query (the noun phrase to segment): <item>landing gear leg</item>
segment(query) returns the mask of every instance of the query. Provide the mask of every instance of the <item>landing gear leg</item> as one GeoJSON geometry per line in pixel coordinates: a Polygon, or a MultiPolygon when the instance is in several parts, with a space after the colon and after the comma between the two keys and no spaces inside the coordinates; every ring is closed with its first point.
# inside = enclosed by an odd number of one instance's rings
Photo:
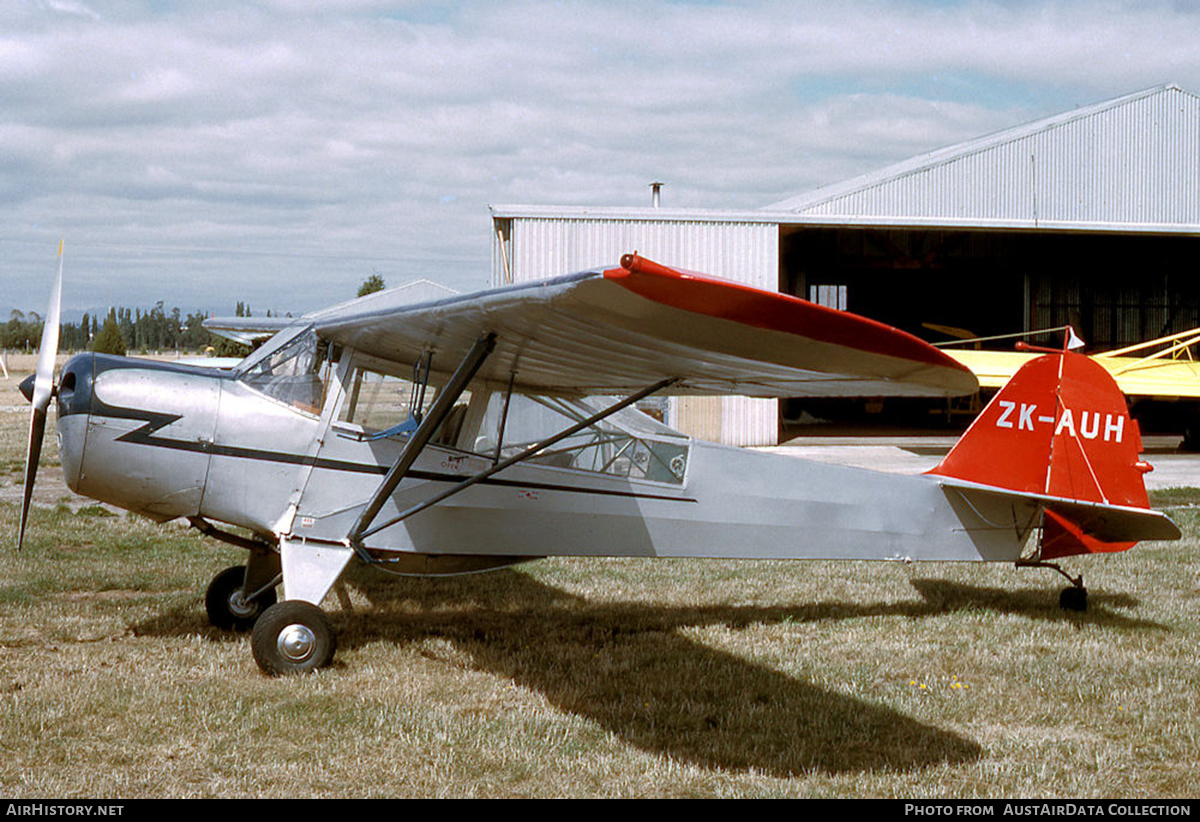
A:
{"type": "Polygon", "coordinates": [[[285,537],[281,540],[280,557],[285,600],[265,609],[253,627],[250,643],[254,658],[263,672],[271,676],[305,673],[327,665],[332,661],[336,648],[336,636],[328,618],[318,605],[337,581],[346,565],[354,555],[354,550],[340,543],[295,540],[285,537]]]}
{"type": "Polygon", "coordinates": [[[1083,584],[1082,575],[1073,577],[1056,564],[1042,561],[1017,562],[1019,567],[1042,567],[1052,569],[1066,578],[1072,584],[1060,593],[1059,604],[1062,609],[1079,612],[1087,611],[1088,604],[1088,593],[1083,584]]]}
{"type": "Polygon", "coordinates": [[[250,539],[217,528],[203,518],[191,517],[188,523],[204,535],[249,551],[246,566],[234,566],[223,571],[214,578],[207,589],[205,601],[206,610],[210,623],[221,630],[248,631],[262,612],[277,601],[275,589],[282,579],[280,554],[259,539],[250,539]]]}

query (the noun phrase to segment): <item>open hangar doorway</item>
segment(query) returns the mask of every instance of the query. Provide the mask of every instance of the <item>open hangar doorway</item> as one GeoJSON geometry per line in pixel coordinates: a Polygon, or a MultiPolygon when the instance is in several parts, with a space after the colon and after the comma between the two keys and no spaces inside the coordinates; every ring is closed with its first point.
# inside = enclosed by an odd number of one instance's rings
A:
{"type": "MultiPolygon", "coordinates": [[[[1111,350],[1200,327],[1200,236],[1108,231],[897,226],[780,225],[779,290],[884,322],[939,345],[960,336],[993,337],[1071,325],[1093,353],[1111,350]]],[[[929,429],[960,428],[969,423],[987,396],[963,401],[798,398],[780,402],[781,439],[816,430],[802,424],[824,419],[832,426],[929,429]]],[[[1200,404],[1163,397],[1131,397],[1131,410],[1146,433],[1200,433],[1200,404]]],[[[997,350],[1011,350],[1016,339],[1000,339],[979,344],[997,350]]],[[[1061,335],[1029,337],[1032,343],[1058,347],[1061,335]]]]}

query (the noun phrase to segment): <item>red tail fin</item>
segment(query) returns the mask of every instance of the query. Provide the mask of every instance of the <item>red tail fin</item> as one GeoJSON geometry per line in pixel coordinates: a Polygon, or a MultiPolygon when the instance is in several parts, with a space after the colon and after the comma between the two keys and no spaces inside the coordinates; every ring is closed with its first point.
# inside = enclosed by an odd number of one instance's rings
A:
{"type": "MultiPolygon", "coordinates": [[[[1041,356],[1025,364],[988,405],[945,459],[931,473],[1015,491],[1081,501],[1141,508],[1150,507],[1142,475],[1152,469],[1139,458],[1142,446],[1138,424],[1129,417],[1126,400],[1109,372],[1084,355],[1064,352],[1041,356]]],[[[1043,524],[1042,557],[1049,558],[1080,553],[1124,550],[1134,543],[1106,543],[1085,534],[1070,518],[1050,508],[1043,524]]]]}

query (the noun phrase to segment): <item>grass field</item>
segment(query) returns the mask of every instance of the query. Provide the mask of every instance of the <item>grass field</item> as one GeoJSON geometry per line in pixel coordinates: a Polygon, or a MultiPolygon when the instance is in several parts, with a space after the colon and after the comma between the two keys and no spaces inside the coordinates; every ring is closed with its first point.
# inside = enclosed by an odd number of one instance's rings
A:
{"type": "MultiPolygon", "coordinates": [[[[1142,545],[1127,554],[1072,561],[1091,589],[1090,611],[1070,614],[1056,607],[1061,578],[1051,572],[988,566],[625,560],[552,560],[502,572],[447,580],[395,580],[363,569],[350,575],[347,603],[326,602],[340,637],[336,663],[315,675],[273,680],[259,674],[245,638],[209,628],[201,600],[209,579],[242,555],[175,525],[161,526],[76,502],[37,507],[23,553],[15,553],[17,505],[0,503],[0,787],[6,797],[1030,797],[1200,797],[1200,671],[1200,574],[1196,491],[1160,495],[1188,536],[1182,543],[1142,545]]],[[[0,412],[0,486],[20,483],[24,415],[0,412]]],[[[44,459],[55,462],[51,436],[44,459]]]]}

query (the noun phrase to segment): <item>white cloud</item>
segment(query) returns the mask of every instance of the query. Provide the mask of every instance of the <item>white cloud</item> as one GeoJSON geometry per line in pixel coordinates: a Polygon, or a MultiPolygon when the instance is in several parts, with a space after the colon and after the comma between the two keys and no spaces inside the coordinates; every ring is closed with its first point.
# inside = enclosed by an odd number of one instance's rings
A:
{"type": "Polygon", "coordinates": [[[47,9],[61,14],[78,16],[87,18],[93,20],[97,20],[101,19],[99,14],[85,4],[71,0],[45,0],[44,4],[47,9]]]}

